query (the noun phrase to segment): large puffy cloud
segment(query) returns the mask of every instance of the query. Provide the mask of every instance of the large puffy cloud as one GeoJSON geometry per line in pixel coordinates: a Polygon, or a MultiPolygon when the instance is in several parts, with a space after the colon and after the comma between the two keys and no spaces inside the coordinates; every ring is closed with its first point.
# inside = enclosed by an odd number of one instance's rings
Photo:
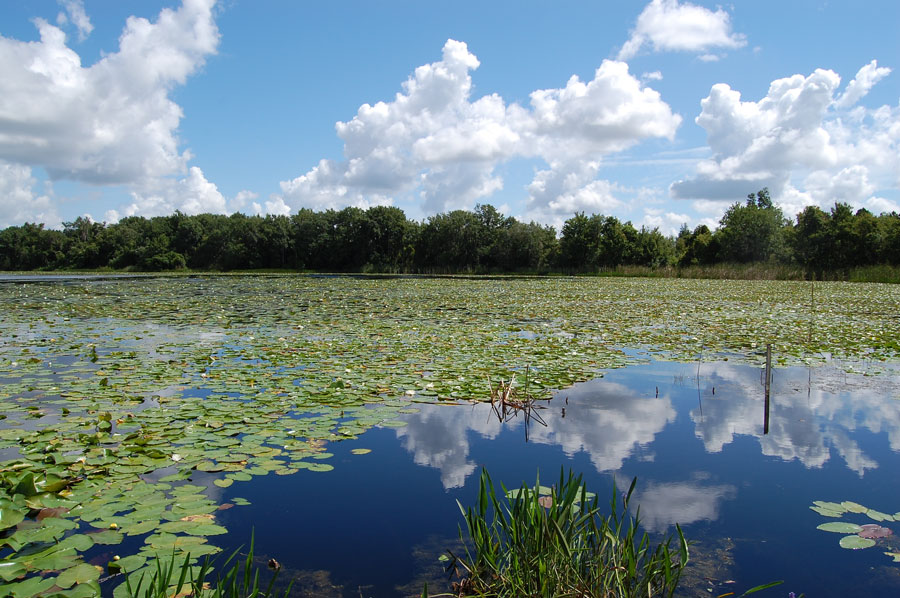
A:
{"type": "Polygon", "coordinates": [[[619,60],[628,60],[634,56],[646,45],[651,45],[655,51],[674,51],[703,52],[702,60],[715,60],[719,56],[708,53],[715,48],[733,49],[746,45],[745,37],[741,34],[732,33],[729,14],[721,9],[714,11],[687,2],[682,4],[675,0],[654,0],[644,8],[639,17],[630,38],[623,46],[618,55],[619,60]]]}
{"type": "MultiPolygon", "coordinates": [[[[177,10],[164,9],[153,23],[144,18],[130,17],[119,41],[119,51],[107,55],[89,67],[82,66],[80,56],[66,45],[65,32],[43,20],[34,20],[40,32],[40,41],[24,42],[0,36],[0,153],[0,159],[19,164],[43,167],[53,180],[63,178],[98,184],[132,184],[184,172],[190,153],[179,151],[176,132],[183,110],[169,98],[169,92],[204,64],[205,58],[216,51],[219,35],[212,14],[214,0],[185,0],[177,10]]],[[[86,34],[91,26],[80,2],[72,1],[63,3],[78,28],[86,34]]]]}
{"type": "Polygon", "coordinates": [[[757,102],[741,100],[741,93],[722,83],[713,86],[708,97],[701,101],[702,110],[695,122],[706,130],[712,158],[699,162],[695,177],[672,184],[671,193],[677,198],[732,202],[764,186],[769,187],[774,199],[792,216],[806,205],[828,206],[836,201],[844,201],[858,207],[879,208],[887,201],[874,195],[879,189],[894,187],[900,179],[900,107],[884,106],[871,110],[857,104],[876,83],[890,72],[873,61],[861,69],[842,94],[838,95],[841,79],[834,71],[818,69],[808,76],[797,75],[772,81],[766,96],[757,102]]]}
{"type": "Polygon", "coordinates": [[[589,82],[573,75],[564,87],[533,91],[529,107],[506,103],[496,93],[471,101],[472,80],[470,74],[480,63],[463,42],[447,40],[440,61],[418,67],[392,101],[361,105],[353,120],[336,123],[337,134],[344,142],[344,160],[324,160],[305,174],[281,183],[281,197],[287,205],[318,208],[383,204],[401,196],[418,198],[428,212],[467,207],[502,188],[503,180],[494,170],[499,163],[518,157],[543,159],[550,169],[538,172],[530,188],[529,211],[537,214],[564,213],[616,204],[609,183],[594,181],[598,160],[604,155],[625,149],[649,137],[672,138],[681,120],[660,97],[658,93],[630,74],[625,63],[605,60],[589,82]],[[560,190],[557,196],[547,190],[560,190]]]}
{"type": "MultiPolygon", "coordinates": [[[[227,202],[214,183],[209,182],[199,167],[191,167],[187,176],[177,180],[166,178],[154,181],[143,188],[131,192],[132,202],[117,210],[111,210],[106,213],[105,220],[109,222],[117,222],[121,217],[138,216],[150,217],[170,214],[177,210],[188,215],[194,215],[202,213],[226,213],[227,202]]],[[[235,200],[242,204],[246,202],[247,192],[240,192],[235,200]]]]}
{"type": "Polygon", "coordinates": [[[61,223],[50,194],[39,194],[33,189],[37,184],[30,167],[0,161],[0,228],[27,222],[43,223],[52,227],[61,223]]]}

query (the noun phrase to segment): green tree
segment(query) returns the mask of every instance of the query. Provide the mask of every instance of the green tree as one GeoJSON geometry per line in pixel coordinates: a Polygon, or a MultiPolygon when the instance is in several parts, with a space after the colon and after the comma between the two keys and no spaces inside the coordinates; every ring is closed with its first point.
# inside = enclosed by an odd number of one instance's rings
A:
{"type": "Polygon", "coordinates": [[[721,247],[720,258],[725,261],[745,263],[767,261],[781,257],[784,253],[784,218],[781,210],[772,205],[767,188],[757,192],[755,199],[751,193],[745,205],[736,203],[729,207],[722,219],[716,235],[721,247]]]}

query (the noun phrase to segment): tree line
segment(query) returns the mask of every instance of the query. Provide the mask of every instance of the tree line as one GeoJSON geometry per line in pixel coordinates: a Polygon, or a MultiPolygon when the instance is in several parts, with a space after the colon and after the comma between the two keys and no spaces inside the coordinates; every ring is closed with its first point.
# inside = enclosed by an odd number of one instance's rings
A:
{"type": "Polygon", "coordinates": [[[0,270],[108,269],[145,271],[282,269],[339,272],[483,273],[500,272],[589,272],[628,266],[661,267],[760,262],[800,265],[812,274],[878,264],[900,265],[900,216],[896,213],[874,215],[863,209],[854,212],[848,204],[838,203],[828,212],[810,206],[790,221],[772,203],[766,188],[729,207],[715,231],[702,224],[691,231],[685,225],[676,237],[663,235],[658,229],[638,228],[613,216],[576,214],[565,222],[558,236],[555,228],[506,216],[490,205],[438,214],[419,222],[408,219],[400,208],[380,206],[363,210],[355,207],[317,212],[304,208],[292,216],[196,215],[175,214],[153,218],[129,217],[108,225],[80,217],[57,230],[31,223],[0,230],[0,270]]]}

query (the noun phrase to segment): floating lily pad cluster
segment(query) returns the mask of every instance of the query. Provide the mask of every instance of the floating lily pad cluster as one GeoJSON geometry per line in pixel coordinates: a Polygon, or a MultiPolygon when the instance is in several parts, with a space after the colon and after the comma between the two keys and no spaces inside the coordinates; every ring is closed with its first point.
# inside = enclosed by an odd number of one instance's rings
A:
{"type": "Polygon", "coordinates": [[[202,276],[0,284],[0,553],[0,580],[21,597],[51,590],[77,597],[95,592],[101,573],[139,573],[153,554],[188,550],[194,556],[218,550],[210,540],[224,531],[214,516],[220,506],[222,490],[259,475],[326,472],[337,441],[351,441],[375,426],[403,426],[402,414],[415,409],[414,403],[489,399],[489,379],[528,376],[529,395],[548,398],[554,391],[639,359],[621,348],[644,348],[671,359],[695,359],[698,353],[725,351],[755,362],[764,343],[774,342],[778,359],[789,363],[823,361],[828,355],[850,359],[895,359],[900,353],[900,287],[817,283],[813,311],[807,285],[795,283],[613,279],[363,279],[284,276],[202,276]],[[93,548],[133,539],[143,546],[101,571],[83,559],[93,548]]]}
{"type": "MultiPolygon", "coordinates": [[[[893,529],[877,524],[868,523],[860,525],[855,523],[844,521],[834,521],[817,525],[818,530],[844,534],[838,543],[842,548],[855,550],[868,548],[876,545],[876,540],[880,538],[886,538],[893,535],[893,529]]],[[[900,512],[889,514],[869,508],[853,501],[833,502],[816,500],[810,509],[826,517],[837,518],[850,514],[866,515],[870,520],[881,522],[900,522],[900,512]]],[[[894,551],[885,551],[885,554],[893,558],[895,562],[900,562],[900,552],[894,551]]]]}

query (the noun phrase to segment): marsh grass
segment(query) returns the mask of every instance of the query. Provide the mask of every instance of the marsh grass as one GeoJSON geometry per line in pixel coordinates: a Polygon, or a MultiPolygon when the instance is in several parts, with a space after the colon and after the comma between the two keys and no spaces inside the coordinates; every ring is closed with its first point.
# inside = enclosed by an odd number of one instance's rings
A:
{"type": "Polygon", "coordinates": [[[688,545],[679,525],[675,537],[669,536],[653,547],[647,533],[640,534],[638,516],[628,516],[628,508],[635,482],[622,497],[614,490],[608,515],[601,514],[596,495],[588,492],[581,476],[561,472],[558,484],[549,489],[538,484],[498,495],[489,474],[483,469],[475,507],[459,507],[466,522],[466,555],[450,554],[449,571],[457,576],[452,595],[543,597],[672,597],[689,556],[688,545]]]}
{"type": "Polygon", "coordinates": [[[240,548],[232,553],[222,565],[223,572],[213,579],[212,573],[215,568],[214,558],[206,557],[200,565],[193,565],[194,561],[188,553],[179,564],[174,554],[169,558],[157,557],[150,569],[135,580],[128,576],[115,593],[116,598],[166,598],[191,596],[201,598],[286,598],[291,594],[292,582],[282,591],[275,591],[275,584],[281,567],[274,559],[269,562],[269,567],[272,571],[271,578],[265,588],[260,583],[261,570],[254,563],[254,542],[252,537],[249,550],[244,559],[238,558],[240,548]]]}

